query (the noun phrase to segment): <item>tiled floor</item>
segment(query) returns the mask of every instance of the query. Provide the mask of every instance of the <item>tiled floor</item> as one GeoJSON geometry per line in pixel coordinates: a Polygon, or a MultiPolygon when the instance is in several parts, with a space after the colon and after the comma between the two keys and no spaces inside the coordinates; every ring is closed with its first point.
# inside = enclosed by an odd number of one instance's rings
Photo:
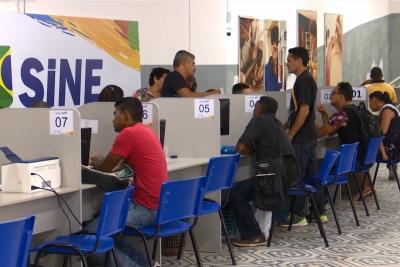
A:
{"type": "MultiPolygon", "coordinates": [[[[355,266],[400,266],[400,193],[395,182],[387,179],[387,169],[382,166],[377,183],[377,190],[382,210],[377,211],[373,198],[369,197],[367,203],[370,210],[371,216],[367,218],[361,203],[356,204],[361,226],[356,227],[349,202],[345,199],[338,209],[339,219],[342,227],[343,235],[338,235],[332,215],[328,213],[330,220],[324,227],[326,231],[330,247],[326,249],[316,224],[310,224],[305,227],[295,228],[289,233],[286,228],[276,227],[272,244],[270,248],[263,247],[251,248],[235,248],[235,254],[239,266],[355,266]]],[[[200,253],[204,266],[227,266],[231,264],[226,245],[220,253],[200,253]]],[[[162,266],[196,266],[195,257],[191,251],[186,251],[180,261],[176,261],[175,258],[164,258],[162,266]]]]}

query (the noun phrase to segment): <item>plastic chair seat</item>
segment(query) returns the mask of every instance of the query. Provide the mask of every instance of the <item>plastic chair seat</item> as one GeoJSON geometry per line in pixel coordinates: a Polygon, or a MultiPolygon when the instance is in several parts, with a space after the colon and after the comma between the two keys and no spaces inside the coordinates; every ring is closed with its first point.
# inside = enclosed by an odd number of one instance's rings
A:
{"type": "Polygon", "coordinates": [[[217,213],[221,207],[219,203],[214,201],[207,200],[203,200],[202,202],[200,211],[199,216],[215,213],[217,213]]]}
{"type": "MultiPolygon", "coordinates": [[[[39,245],[31,250],[32,253],[39,250],[50,244],[55,245],[67,245],[72,246],[79,249],[83,254],[87,254],[93,251],[96,245],[96,235],[85,235],[81,235],[61,236],[56,238],[55,240],[44,242],[39,245]]],[[[103,237],[98,240],[98,245],[95,253],[103,253],[108,251],[112,249],[114,245],[114,240],[110,237],[103,237]]],[[[59,247],[49,247],[44,250],[49,253],[60,254],[77,255],[76,251],[72,249],[59,247]]]]}
{"type": "Polygon", "coordinates": [[[140,236],[140,235],[137,231],[139,231],[140,232],[147,237],[166,237],[182,233],[187,231],[192,227],[192,223],[181,220],[177,220],[175,221],[161,225],[160,226],[158,234],[156,234],[156,230],[157,230],[156,226],[152,226],[140,227],[136,230],[128,226],[124,229],[123,234],[131,236],[140,236]]]}
{"type": "Polygon", "coordinates": [[[319,191],[317,188],[311,185],[307,184],[296,184],[288,190],[288,195],[291,196],[306,196],[310,193],[315,193],[319,191]]]}

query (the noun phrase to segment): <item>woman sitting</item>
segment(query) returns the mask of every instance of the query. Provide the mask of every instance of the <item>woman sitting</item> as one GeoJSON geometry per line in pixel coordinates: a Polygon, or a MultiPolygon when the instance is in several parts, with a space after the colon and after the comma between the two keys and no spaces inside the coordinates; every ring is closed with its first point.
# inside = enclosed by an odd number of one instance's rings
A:
{"type": "Polygon", "coordinates": [[[371,108],[373,112],[379,111],[380,117],[380,126],[383,136],[384,134],[383,144],[381,144],[380,151],[381,158],[384,160],[388,160],[396,162],[400,160],[400,113],[398,109],[393,105],[387,92],[376,91],[369,95],[369,103],[371,108]]]}

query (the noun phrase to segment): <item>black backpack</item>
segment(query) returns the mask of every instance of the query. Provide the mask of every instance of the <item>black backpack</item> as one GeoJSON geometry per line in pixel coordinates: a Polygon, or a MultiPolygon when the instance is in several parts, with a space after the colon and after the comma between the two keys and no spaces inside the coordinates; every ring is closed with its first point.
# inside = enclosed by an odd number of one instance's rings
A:
{"type": "Polygon", "coordinates": [[[361,127],[361,132],[360,130],[361,135],[359,152],[359,156],[363,159],[368,145],[369,138],[382,136],[380,128],[380,121],[379,117],[372,114],[366,107],[365,103],[361,102],[358,106],[355,106],[354,110],[357,117],[360,123],[361,127]]]}

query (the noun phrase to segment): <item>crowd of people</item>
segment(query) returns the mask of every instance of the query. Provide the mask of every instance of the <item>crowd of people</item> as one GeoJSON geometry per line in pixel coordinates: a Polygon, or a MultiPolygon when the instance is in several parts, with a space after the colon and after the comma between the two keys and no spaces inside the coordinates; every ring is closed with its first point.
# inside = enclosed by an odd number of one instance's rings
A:
{"type": "MultiPolygon", "coordinates": [[[[288,121],[282,124],[276,117],[278,102],[269,96],[262,96],[256,104],[253,116],[236,144],[236,151],[243,155],[254,153],[257,161],[275,159],[281,152],[296,158],[298,175],[285,181],[285,189],[302,178],[314,176],[319,168],[316,155],[317,138],[337,134],[340,144],[360,142],[362,134],[361,123],[353,101],[353,92],[351,84],[347,82],[339,82],[332,91],[330,99],[332,106],[337,110],[330,116],[323,105],[316,106],[317,85],[309,70],[309,52],[304,48],[296,47],[288,50],[287,63],[288,72],[296,75],[296,81],[293,88],[290,104],[288,121]],[[316,111],[321,115],[322,125],[316,125],[316,111]]],[[[143,108],[141,102],[146,102],[158,97],[202,97],[222,92],[218,89],[210,89],[204,92],[196,91],[197,85],[195,77],[195,55],[181,49],[176,53],[173,63],[173,71],[160,67],[152,69],[149,79],[149,87],[138,89],[132,97],[125,97],[122,89],[116,85],[108,85],[100,93],[98,101],[115,102],[113,126],[118,135],[105,159],[93,158],[91,162],[95,169],[109,173],[123,160],[135,171],[135,193],[128,212],[128,225],[136,226],[146,226],[154,224],[162,182],[168,179],[166,159],[158,139],[154,132],[142,124],[143,108]],[[140,140],[140,146],[134,143],[140,140]]],[[[396,106],[397,98],[394,88],[384,81],[382,70],[378,67],[372,67],[370,75],[370,79],[361,83],[368,89],[370,109],[378,114],[380,121],[380,131],[384,137],[378,155],[382,160],[400,161],[400,113],[396,106]]],[[[241,238],[232,243],[238,247],[248,247],[262,245],[267,241],[256,220],[250,204],[253,200],[257,185],[255,176],[234,185],[230,194],[229,203],[233,210],[241,238]]],[[[119,239],[116,244],[118,254],[124,266],[139,266],[145,262],[144,256],[123,239],[119,239]]],[[[304,226],[308,224],[309,202],[306,197],[299,197],[294,208],[293,226],[304,226]]],[[[232,94],[252,94],[256,91],[244,83],[237,83],[232,88],[232,94]]],[[[325,208],[325,199],[322,193],[316,199],[321,222],[328,222],[325,208]]],[[[366,148],[360,147],[357,160],[361,164],[366,148]]],[[[97,224],[96,219],[88,225],[87,230],[95,229],[97,224]]],[[[50,107],[42,101],[34,107],[50,107]]],[[[280,224],[287,227],[289,217],[280,224]]]]}

